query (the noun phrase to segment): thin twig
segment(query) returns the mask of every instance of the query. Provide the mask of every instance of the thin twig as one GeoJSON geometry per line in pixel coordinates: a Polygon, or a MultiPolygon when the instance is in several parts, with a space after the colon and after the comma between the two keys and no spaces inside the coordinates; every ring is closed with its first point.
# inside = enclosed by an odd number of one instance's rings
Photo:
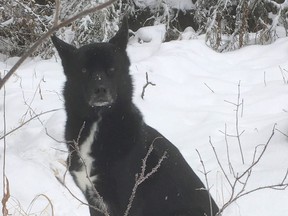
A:
{"type": "Polygon", "coordinates": [[[242,104],[240,102],[240,91],[241,81],[239,81],[238,86],[238,95],[237,99],[236,114],[236,130],[238,145],[240,150],[242,162],[244,164],[245,162],[243,153],[242,146],[240,138],[239,127],[239,108],[242,104]]]}
{"type": "Polygon", "coordinates": [[[3,216],[8,216],[9,214],[7,207],[7,203],[10,197],[10,190],[9,181],[7,177],[5,176],[3,180],[5,181],[4,186],[5,184],[5,188],[3,188],[3,192],[2,205],[2,212],[3,216]]]}
{"type": "Polygon", "coordinates": [[[208,193],[209,202],[210,208],[210,215],[212,216],[213,214],[212,198],[211,197],[209,184],[208,180],[208,176],[209,172],[206,171],[206,168],[202,158],[198,150],[196,148],[196,151],[200,160],[203,170],[203,172],[201,173],[203,173],[205,177],[205,181],[207,189],[206,189],[208,193]]]}
{"type": "Polygon", "coordinates": [[[274,124],[271,134],[268,139],[266,143],[263,145],[264,147],[258,156],[256,157],[258,150],[257,150],[260,146],[261,145],[256,146],[254,151],[253,158],[251,165],[245,170],[240,174],[234,174],[234,180],[230,180],[219,159],[216,151],[212,143],[211,139],[209,140],[210,144],[212,147],[218,164],[221,170],[230,186],[231,192],[231,194],[228,201],[224,204],[217,214],[217,215],[221,215],[221,214],[229,205],[242,197],[260,190],[267,189],[284,190],[288,187],[288,183],[286,183],[288,174],[288,169],[283,178],[282,180],[279,184],[275,184],[264,186],[258,187],[247,191],[246,188],[253,172],[253,168],[258,164],[263,157],[275,133],[275,130],[276,124],[274,124]]]}
{"type": "Polygon", "coordinates": [[[146,88],[150,85],[155,86],[157,85],[149,81],[148,73],[146,71],[146,83],[143,87],[142,93],[141,94],[141,98],[144,99],[145,92],[146,88]]]}
{"type": "Polygon", "coordinates": [[[235,125],[236,135],[230,135],[223,133],[225,132],[219,131],[226,135],[227,136],[234,137],[238,140],[237,141],[239,147],[242,163],[243,164],[245,163],[244,156],[242,148],[241,139],[240,140],[241,135],[246,131],[244,129],[240,134],[239,127],[239,116],[241,115],[242,118],[244,110],[243,106],[244,100],[242,99],[240,104],[240,96],[241,92],[240,88],[241,84],[241,80],[240,82],[239,80],[238,85],[237,101],[236,103],[225,100],[224,101],[235,106],[236,107],[235,114],[235,125]],[[241,113],[238,112],[240,112],[239,109],[241,105],[241,113]]]}
{"type": "MultiPolygon", "coordinates": [[[[227,132],[226,135],[224,130],[224,132],[221,130],[218,131],[228,137],[237,138],[237,135],[228,134],[227,132]]],[[[243,135],[245,131],[244,129],[240,134],[239,137],[241,137],[242,133],[243,135]]]]}
{"type": "Polygon", "coordinates": [[[206,83],[203,84],[213,93],[215,93],[213,89],[209,87],[206,83]]]}
{"type": "Polygon", "coordinates": [[[233,102],[225,100],[223,101],[230,104],[231,104],[235,106],[237,106],[237,104],[233,102]]]}
{"type": "Polygon", "coordinates": [[[280,130],[276,128],[275,130],[279,132],[281,134],[288,138],[288,135],[280,130]]]}
{"type": "Polygon", "coordinates": [[[218,164],[221,170],[225,177],[225,178],[229,184],[232,189],[233,185],[229,178],[228,177],[228,176],[222,165],[222,163],[221,163],[215,148],[213,144],[210,135],[209,137],[209,143],[212,148],[212,149],[214,153],[214,157],[215,155],[218,164]]]}
{"type": "Polygon", "coordinates": [[[86,124],[86,122],[83,122],[78,134],[77,139],[72,142],[74,144],[70,144],[70,148],[73,150],[69,153],[68,157],[68,161],[67,168],[63,176],[63,181],[61,182],[71,195],[76,199],[82,204],[94,209],[95,210],[102,213],[106,216],[109,216],[108,209],[104,207],[106,206],[102,197],[95,187],[95,186],[92,181],[89,174],[90,171],[89,171],[84,158],[82,156],[80,150],[79,143],[81,136],[86,124]],[[88,203],[86,203],[81,200],[75,195],[73,193],[68,187],[65,182],[67,173],[71,165],[72,155],[75,151],[76,152],[83,166],[85,171],[86,177],[91,185],[93,191],[97,197],[101,206],[105,206],[101,209],[99,208],[94,205],[92,205],[88,203]]]}
{"type": "Polygon", "coordinates": [[[227,125],[225,122],[225,134],[224,132],[225,136],[226,152],[227,156],[228,164],[230,171],[231,174],[232,172],[235,177],[235,173],[230,159],[230,155],[229,146],[227,132],[227,125]]]}
{"type": "Polygon", "coordinates": [[[4,141],[6,137],[19,129],[24,126],[28,123],[36,118],[38,118],[43,115],[60,110],[61,109],[54,109],[52,110],[46,111],[35,115],[26,121],[22,123],[17,127],[6,133],[5,134],[5,130],[4,129],[4,134],[1,138],[0,136],[0,140],[4,139],[4,141]]]}
{"type": "MultiPolygon", "coordinates": [[[[263,156],[267,149],[269,144],[271,141],[275,133],[275,128],[277,124],[274,124],[272,131],[272,132],[265,145],[264,146],[264,147],[257,159],[253,159],[253,161],[251,165],[245,170],[247,171],[245,171],[237,178],[241,179],[245,174],[249,172],[249,170],[253,170],[251,169],[258,164],[260,160],[263,156]]],[[[254,152],[257,151],[257,147],[256,147],[254,152]]]]}
{"type": "MultiPolygon", "coordinates": [[[[32,104],[34,101],[36,97],[38,91],[39,92],[41,92],[41,83],[44,79],[43,77],[39,82],[36,89],[35,90],[32,98],[28,104],[28,101],[25,96],[25,93],[22,87],[22,85],[20,85],[22,91],[22,95],[24,103],[27,107],[28,107],[26,111],[23,115],[21,121],[24,121],[26,117],[29,112],[29,111],[33,111],[32,112],[35,116],[36,114],[33,108],[32,109],[32,104]]],[[[40,98],[42,97],[40,93],[40,98]]],[[[31,113],[30,114],[31,116],[31,113]]],[[[42,125],[42,122],[41,123],[42,125]]]]}
{"type": "Polygon", "coordinates": [[[6,150],[7,146],[6,139],[6,132],[7,128],[6,121],[6,88],[4,84],[3,99],[3,118],[4,136],[4,141],[3,156],[3,160],[2,173],[3,171],[2,177],[3,189],[2,208],[2,212],[3,216],[7,216],[8,214],[7,203],[10,197],[9,186],[9,182],[7,177],[6,176],[6,150]]]}
{"type": "Polygon", "coordinates": [[[49,206],[51,207],[51,216],[52,216],[56,215],[54,213],[54,208],[53,204],[51,200],[47,195],[43,194],[40,194],[36,196],[31,202],[28,208],[27,213],[29,215],[33,215],[35,214],[31,214],[31,211],[35,202],[41,197],[44,197],[48,202],[49,203],[47,207],[45,207],[45,208],[42,212],[49,206]]]}
{"type": "Polygon", "coordinates": [[[283,71],[282,67],[279,66],[279,67],[282,77],[284,84],[287,84],[288,83],[287,78],[285,75],[284,71],[283,71]]]}
{"type": "MultiPolygon", "coordinates": [[[[278,184],[269,185],[263,186],[258,187],[250,190],[244,193],[244,189],[240,192],[228,202],[224,204],[222,208],[220,209],[219,213],[223,212],[224,210],[225,209],[232,203],[243,197],[255,192],[266,189],[281,190],[286,190],[288,187],[288,183],[285,183],[286,179],[287,181],[288,170],[287,170],[284,177],[280,183],[278,184]]],[[[246,183],[245,186],[247,185],[246,183]]]]}
{"type": "Polygon", "coordinates": [[[145,175],[147,164],[147,162],[148,158],[153,150],[155,141],[164,137],[156,137],[153,141],[148,150],[146,155],[142,161],[141,172],[136,174],[135,179],[135,183],[131,194],[129,198],[129,202],[125,211],[124,216],[128,216],[132,207],[133,202],[135,198],[137,189],[139,185],[143,183],[145,181],[155,173],[157,172],[161,165],[164,159],[167,158],[167,152],[165,151],[161,158],[159,160],[157,164],[154,168],[152,168],[150,172],[145,175]]]}
{"type": "MultiPolygon", "coordinates": [[[[240,114],[241,118],[243,117],[244,109],[244,99],[242,97],[241,106],[241,116],[240,114]]],[[[242,132],[241,131],[241,133],[242,133],[242,132]]]]}

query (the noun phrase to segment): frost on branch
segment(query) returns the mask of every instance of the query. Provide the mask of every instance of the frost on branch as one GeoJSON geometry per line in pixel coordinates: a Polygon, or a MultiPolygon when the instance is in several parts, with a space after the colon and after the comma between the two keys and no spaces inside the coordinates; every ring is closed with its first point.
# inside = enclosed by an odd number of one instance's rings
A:
{"type": "Polygon", "coordinates": [[[262,1],[250,0],[218,0],[216,4],[212,6],[208,13],[209,17],[207,21],[206,40],[207,45],[215,50],[220,52],[234,50],[250,44],[268,44],[275,41],[279,36],[277,33],[277,28],[281,28],[285,30],[287,37],[287,21],[286,14],[288,9],[288,5],[287,1],[266,0],[262,1]]]}
{"type": "MultiPolygon", "coordinates": [[[[33,43],[45,32],[46,32],[48,27],[51,23],[53,15],[53,10],[51,1],[46,0],[44,5],[39,3],[44,1],[16,0],[3,0],[3,6],[0,2],[0,53],[5,54],[9,56],[19,56],[23,54],[27,48],[33,43]]],[[[41,56],[49,55],[46,51],[50,49],[49,48],[47,41],[39,47],[37,52],[34,53],[35,56],[39,54],[44,54],[41,56]]]]}
{"type": "MultiPolygon", "coordinates": [[[[192,28],[196,35],[202,34],[206,34],[206,44],[218,52],[223,52],[237,49],[250,44],[268,44],[274,41],[279,37],[288,36],[288,22],[287,18],[288,4],[288,0],[173,0],[119,0],[111,6],[95,13],[90,14],[61,29],[58,33],[62,39],[77,46],[93,42],[100,42],[107,41],[118,29],[119,22],[124,14],[128,15],[129,25],[130,29],[135,32],[141,27],[161,24],[165,24],[167,32],[166,31],[165,41],[179,39],[181,34],[187,27],[192,28]]],[[[52,27],[55,14],[55,0],[3,0],[0,4],[0,53],[10,56],[20,56],[38,39],[52,27]]],[[[70,17],[84,10],[107,1],[104,0],[59,0],[60,4],[60,20],[66,20],[70,17]]],[[[47,39],[38,49],[33,55],[35,56],[40,55],[45,58],[51,57],[53,53],[51,43],[47,39]]]]}

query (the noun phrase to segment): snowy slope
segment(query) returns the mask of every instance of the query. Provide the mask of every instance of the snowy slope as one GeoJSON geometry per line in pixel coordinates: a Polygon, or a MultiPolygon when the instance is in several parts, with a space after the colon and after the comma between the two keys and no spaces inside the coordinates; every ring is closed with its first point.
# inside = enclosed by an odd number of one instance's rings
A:
{"type": "MultiPolygon", "coordinates": [[[[156,41],[152,39],[150,43],[139,44],[131,40],[128,50],[132,62],[131,73],[134,79],[135,88],[134,101],[143,113],[145,120],[173,142],[181,151],[191,166],[205,183],[205,177],[202,173],[203,168],[196,151],[198,150],[208,172],[208,181],[211,193],[220,207],[229,200],[231,193],[228,182],[218,164],[209,141],[209,137],[217,152],[217,156],[228,176],[229,180],[233,181],[233,175],[229,172],[226,142],[224,132],[229,135],[236,135],[236,114],[235,110],[238,96],[243,105],[238,108],[239,132],[245,131],[240,138],[246,164],[242,164],[237,138],[226,135],[229,151],[229,157],[234,169],[235,173],[242,173],[252,162],[255,147],[259,145],[257,156],[271,135],[274,124],[277,123],[275,132],[264,155],[254,169],[244,191],[248,191],[262,186],[279,184],[287,171],[288,139],[282,133],[288,134],[288,56],[288,38],[279,39],[274,44],[265,46],[250,46],[237,51],[221,54],[214,52],[206,46],[203,37],[192,40],[175,41],[162,44],[159,34],[156,41]],[[157,85],[147,87],[144,100],[140,99],[142,88],[146,82],[145,73],[149,74],[149,80],[157,85]]],[[[65,114],[61,92],[64,80],[59,58],[49,60],[31,59],[26,61],[6,85],[6,114],[7,132],[38,114],[55,109],[59,110],[46,113],[31,121],[7,137],[6,172],[10,185],[9,213],[13,215],[52,215],[51,201],[55,216],[80,216],[88,215],[87,207],[74,198],[61,183],[65,170],[66,147],[63,142],[63,132],[65,120],[65,114]]],[[[288,215],[288,190],[262,190],[243,197],[232,204],[224,212],[223,216],[281,216],[288,215]]],[[[65,182],[74,195],[80,199],[84,198],[67,173],[65,182]]],[[[0,116],[0,137],[3,136],[4,91],[1,89],[0,116]]],[[[7,70],[12,66],[16,59],[0,60],[0,71],[7,70]]],[[[2,166],[4,140],[0,139],[1,165],[2,166]]]]}

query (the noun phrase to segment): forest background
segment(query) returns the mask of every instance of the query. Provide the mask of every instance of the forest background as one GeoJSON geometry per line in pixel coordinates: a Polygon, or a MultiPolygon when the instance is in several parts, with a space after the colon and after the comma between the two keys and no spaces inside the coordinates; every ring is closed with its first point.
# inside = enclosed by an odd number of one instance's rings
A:
{"type": "MultiPolygon", "coordinates": [[[[107,41],[118,29],[118,25],[123,15],[128,15],[131,34],[144,26],[163,24],[166,26],[166,34],[164,40],[167,41],[179,39],[180,33],[186,30],[194,31],[196,35],[206,34],[206,44],[213,49],[219,52],[231,51],[247,45],[256,44],[269,44],[280,37],[277,31],[278,26],[282,28],[285,36],[288,34],[288,24],[287,20],[288,2],[285,0],[145,0],[119,0],[111,6],[97,13],[90,14],[74,22],[62,29],[58,34],[68,42],[77,46],[92,42],[107,41]]],[[[0,4],[0,53],[10,56],[20,56],[42,35],[53,25],[55,6],[55,0],[3,0],[3,5],[0,4]]],[[[62,0],[60,5],[61,9],[59,14],[60,20],[66,19],[77,13],[105,1],[101,0],[62,0]]],[[[45,41],[32,56],[40,56],[46,59],[51,57],[53,53],[51,41],[45,41]]]]}

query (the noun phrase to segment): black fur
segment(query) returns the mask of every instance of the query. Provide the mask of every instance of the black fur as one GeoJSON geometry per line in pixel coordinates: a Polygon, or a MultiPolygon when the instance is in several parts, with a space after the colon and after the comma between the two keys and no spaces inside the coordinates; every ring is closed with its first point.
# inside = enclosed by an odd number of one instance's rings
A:
{"type": "MultiPolygon", "coordinates": [[[[214,216],[219,209],[212,198],[210,206],[208,193],[199,179],[187,163],[177,148],[157,131],[144,123],[141,114],[132,102],[133,87],[131,78],[129,74],[129,60],[125,50],[127,45],[128,37],[128,28],[127,23],[125,19],[122,26],[114,38],[107,43],[97,43],[84,46],[78,49],[60,40],[56,36],[52,36],[52,40],[59,53],[67,80],[64,89],[64,94],[67,117],[65,136],[67,141],[79,141],[79,149],[89,135],[92,123],[97,122],[98,128],[92,146],[90,156],[94,159],[90,177],[97,176],[93,183],[95,187],[99,192],[108,208],[109,216],[123,216],[129,202],[130,195],[135,184],[136,174],[141,172],[142,160],[146,155],[149,148],[153,144],[153,150],[147,160],[146,175],[156,166],[163,155],[167,154],[156,173],[139,185],[129,215],[134,216],[214,216]],[[210,213],[210,207],[212,208],[212,215],[210,213]]],[[[71,164],[69,169],[77,182],[74,172],[79,170],[83,165],[73,143],[69,142],[69,150],[71,154],[71,164]]],[[[90,205],[102,208],[92,199],[98,196],[82,189],[90,205]]],[[[104,215],[90,206],[90,214],[94,216],[104,215]]]]}

